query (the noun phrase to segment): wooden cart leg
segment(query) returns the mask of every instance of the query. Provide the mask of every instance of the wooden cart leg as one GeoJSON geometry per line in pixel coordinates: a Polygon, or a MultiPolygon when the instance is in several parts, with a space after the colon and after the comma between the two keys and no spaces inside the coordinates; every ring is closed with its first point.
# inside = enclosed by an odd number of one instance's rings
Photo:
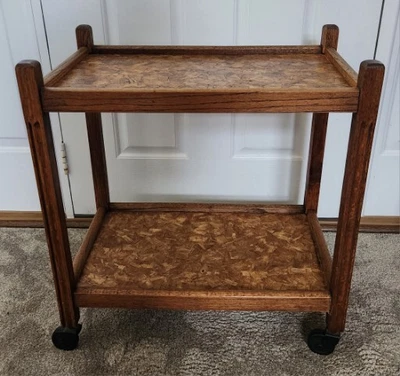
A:
{"type": "Polygon", "coordinates": [[[370,157],[384,74],[384,65],[378,61],[371,60],[361,62],[358,79],[358,86],[360,91],[359,102],[357,113],[353,114],[349,140],[347,157],[343,184],[339,218],[333,260],[331,282],[330,287],[332,296],[331,309],[327,317],[327,332],[337,334],[344,331],[353,267],[355,259],[359,226],[363,202],[370,157]]]}
{"type": "Polygon", "coordinates": [[[95,192],[96,205],[97,209],[102,208],[108,210],[110,200],[109,195],[109,191],[107,171],[106,160],[102,128],[101,113],[86,113],[87,130],[90,153],[94,188],[95,192]]]}
{"type": "Polygon", "coordinates": [[[328,119],[329,113],[315,113],[313,115],[310,142],[310,148],[308,166],[304,204],[306,213],[313,211],[316,213],[318,208],[323,162],[328,119]]]}
{"type": "Polygon", "coordinates": [[[43,78],[40,63],[36,61],[23,61],[16,66],[16,73],[24,116],[27,128],[33,162],[41,205],[54,281],[58,304],[61,326],[53,335],[53,341],[61,331],[61,342],[58,347],[66,349],[71,349],[77,346],[80,327],[78,323],[79,317],[79,310],[74,302],[73,293],[75,284],[64,210],[55,155],[49,114],[43,112],[41,107],[40,92],[43,85],[43,78]]]}
{"type": "MultiPolygon", "coordinates": [[[[327,126],[329,114],[327,113],[314,113],[313,116],[310,143],[310,148],[306,184],[305,197],[304,202],[306,213],[312,211],[317,212],[319,199],[322,170],[325,147],[325,143],[327,130],[327,126]]],[[[322,30],[321,45],[322,53],[325,53],[326,49],[329,48],[337,49],[339,33],[339,28],[335,25],[324,25],[322,30]]]]}
{"type": "MultiPolygon", "coordinates": [[[[308,343],[311,350],[319,354],[327,355],[333,352],[340,338],[340,333],[344,331],[353,269],[357,244],[358,233],[373,138],[379,105],[384,73],[383,63],[371,60],[361,63],[358,79],[358,85],[360,92],[358,108],[352,119],[344,177],[338,225],[331,273],[330,288],[332,298],[330,311],[327,316],[327,330],[315,329],[309,334],[308,343]]],[[[309,203],[318,202],[314,200],[315,192],[308,201],[309,203]]]]}
{"type": "MultiPolygon", "coordinates": [[[[102,208],[108,209],[110,200],[109,195],[109,191],[107,171],[104,144],[102,128],[101,113],[86,113],[86,118],[87,130],[91,161],[92,173],[95,193],[96,205],[97,209],[102,208]]],[[[79,25],[76,29],[76,36],[77,48],[86,47],[90,53],[94,44],[93,39],[93,32],[90,25],[79,25]]]]}
{"type": "MultiPolygon", "coordinates": [[[[327,276],[332,296],[330,312],[327,316],[327,330],[317,329],[310,332],[308,339],[308,344],[311,350],[319,354],[326,355],[332,353],[340,338],[340,333],[344,331],[352,273],[354,262],[358,232],[368,167],[379,103],[384,71],[384,66],[376,61],[366,61],[361,64],[358,79],[358,86],[360,93],[357,113],[353,114],[343,186],[338,228],[332,265],[327,276]]],[[[307,181],[304,204],[307,213],[312,212],[316,213],[318,206],[323,159],[327,126],[328,114],[314,114],[313,119],[307,181]]],[[[336,25],[324,25],[321,41],[322,53],[325,53],[326,48],[337,48],[339,31],[336,25]]]]}

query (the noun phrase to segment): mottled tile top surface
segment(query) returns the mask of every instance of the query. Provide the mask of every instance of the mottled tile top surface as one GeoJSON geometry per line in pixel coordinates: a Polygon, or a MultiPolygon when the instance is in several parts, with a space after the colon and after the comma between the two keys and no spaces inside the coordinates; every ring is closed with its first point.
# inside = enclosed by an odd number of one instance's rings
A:
{"type": "Polygon", "coordinates": [[[68,73],[56,86],[64,88],[101,89],[160,90],[227,90],[240,89],[244,90],[287,89],[350,89],[350,87],[332,64],[321,54],[296,54],[274,55],[263,54],[241,55],[130,55],[107,54],[103,55],[89,55],[68,73]]]}

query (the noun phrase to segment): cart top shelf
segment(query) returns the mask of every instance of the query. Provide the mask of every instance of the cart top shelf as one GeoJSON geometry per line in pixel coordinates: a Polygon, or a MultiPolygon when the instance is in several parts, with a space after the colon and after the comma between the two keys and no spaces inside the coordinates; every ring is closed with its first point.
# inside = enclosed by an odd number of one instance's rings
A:
{"type": "Polygon", "coordinates": [[[42,95],[44,110],[51,111],[153,112],[330,112],[334,111],[347,112],[356,111],[358,100],[357,76],[335,50],[328,48],[323,55],[320,46],[284,47],[174,47],[94,46],[90,52],[84,46],[46,77],[42,95]]]}

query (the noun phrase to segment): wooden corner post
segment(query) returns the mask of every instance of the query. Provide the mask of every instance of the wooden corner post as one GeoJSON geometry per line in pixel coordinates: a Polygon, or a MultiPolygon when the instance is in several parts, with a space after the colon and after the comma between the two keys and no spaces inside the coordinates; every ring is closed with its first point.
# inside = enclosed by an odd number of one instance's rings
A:
{"type": "Polygon", "coordinates": [[[78,26],[77,25],[75,32],[76,34],[77,48],[85,47],[87,48],[89,53],[90,53],[93,47],[94,43],[92,28],[90,25],[83,24],[78,26]]]}
{"type": "MultiPolygon", "coordinates": [[[[317,212],[319,199],[324,153],[328,119],[328,113],[314,113],[313,115],[311,132],[307,174],[304,204],[306,212],[313,211],[317,212]]],[[[339,30],[336,25],[324,25],[322,30],[321,43],[321,47],[322,53],[325,53],[326,49],[330,47],[336,49],[338,44],[339,30]]]]}
{"type": "Polygon", "coordinates": [[[383,64],[378,61],[369,60],[361,63],[358,78],[358,87],[360,92],[357,112],[353,114],[350,133],[339,215],[339,219],[335,244],[330,287],[332,296],[331,309],[327,317],[327,332],[334,334],[344,331],[353,269],[357,244],[358,233],[367,176],[373,139],[385,69],[383,64]]]}
{"type": "Polygon", "coordinates": [[[19,63],[16,67],[16,73],[24,116],[26,124],[41,205],[47,239],[59,310],[61,325],[67,328],[78,328],[79,310],[74,304],[73,293],[75,285],[72,262],[67,231],[65,214],[62,199],[49,114],[42,111],[40,95],[40,91],[43,85],[43,77],[40,62],[28,60],[19,63]]]}
{"type": "MultiPolygon", "coordinates": [[[[102,208],[108,210],[110,201],[106,159],[102,126],[101,114],[98,112],[85,112],[88,138],[91,161],[92,172],[95,195],[96,205],[97,209],[102,208]]],[[[79,25],[76,29],[76,37],[78,49],[82,47],[87,47],[89,54],[93,47],[93,35],[91,26],[87,25],[79,25]]]]}

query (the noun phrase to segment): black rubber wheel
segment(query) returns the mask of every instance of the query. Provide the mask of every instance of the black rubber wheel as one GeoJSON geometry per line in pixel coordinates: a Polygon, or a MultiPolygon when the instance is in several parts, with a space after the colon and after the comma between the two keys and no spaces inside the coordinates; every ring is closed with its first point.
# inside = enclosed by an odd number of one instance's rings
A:
{"type": "Polygon", "coordinates": [[[333,335],[328,333],[324,330],[319,329],[315,329],[310,332],[308,338],[307,343],[311,351],[318,354],[323,355],[327,355],[332,354],[334,350],[340,339],[340,335],[333,335]]]}
{"type": "Polygon", "coordinates": [[[81,329],[81,324],[77,328],[73,328],[61,327],[56,328],[52,335],[52,341],[55,347],[59,349],[68,351],[76,349],[78,345],[79,341],[79,333],[81,329]]]}

